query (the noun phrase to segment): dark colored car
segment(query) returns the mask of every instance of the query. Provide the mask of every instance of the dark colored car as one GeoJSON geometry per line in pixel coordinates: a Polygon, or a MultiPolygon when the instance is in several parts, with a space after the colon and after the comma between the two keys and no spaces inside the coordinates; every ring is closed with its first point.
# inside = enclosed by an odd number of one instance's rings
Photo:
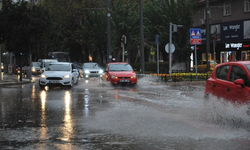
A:
{"type": "Polygon", "coordinates": [[[250,61],[230,61],[232,62],[228,62],[217,65],[215,69],[212,73],[208,80],[206,81],[205,94],[205,98],[209,98],[210,95],[213,95],[219,98],[223,98],[224,100],[239,104],[249,104],[250,100],[250,61]]]}
{"type": "Polygon", "coordinates": [[[129,84],[136,85],[138,80],[137,76],[131,65],[125,62],[113,62],[108,64],[105,71],[102,76],[102,80],[105,81],[109,81],[112,85],[121,84],[129,84]]]}

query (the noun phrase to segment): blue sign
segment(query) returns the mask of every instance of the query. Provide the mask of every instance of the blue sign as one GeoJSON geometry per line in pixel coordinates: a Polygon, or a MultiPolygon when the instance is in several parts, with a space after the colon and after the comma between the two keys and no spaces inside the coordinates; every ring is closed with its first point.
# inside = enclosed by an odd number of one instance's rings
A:
{"type": "Polygon", "coordinates": [[[193,45],[198,45],[202,44],[201,37],[202,37],[201,34],[201,29],[190,29],[190,44],[193,45]]]}
{"type": "Polygon", "coordinates": [[[158,39],[159,35],[155,35],[155,41],[157,45],[158,43],[158,39]]]}

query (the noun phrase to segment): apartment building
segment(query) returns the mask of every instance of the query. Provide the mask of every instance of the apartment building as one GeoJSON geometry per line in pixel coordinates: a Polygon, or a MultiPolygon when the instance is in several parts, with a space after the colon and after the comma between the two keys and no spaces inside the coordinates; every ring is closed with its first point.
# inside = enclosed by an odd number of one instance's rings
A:
{"type": "MultiPolygon", "coordinates": [[[[212,60],[215,58],[220,63],[229,61],[238,60],[250,60],[250,0],[209,0],[209,13],[210,35],[210,50],[209,59],[212,60]]],[[[193,28],[200,28],[202,32],[202,44],[197,46],[197,56],[198,60],[206,60],[206,4],[205,0],[199,0],[195,8],[196,11],[194,15],[194,19],[193,28]]]]}

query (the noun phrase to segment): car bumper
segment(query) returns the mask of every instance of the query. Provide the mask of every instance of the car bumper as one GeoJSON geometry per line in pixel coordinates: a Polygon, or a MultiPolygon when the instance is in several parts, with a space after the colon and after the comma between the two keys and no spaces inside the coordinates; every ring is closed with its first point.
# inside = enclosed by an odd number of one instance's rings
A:
{"type": "Polygon", "coordinates": [[[41,77],[39,81],[40,85],[47,86],[51,86],[56,85],[54,86],[59,85],[64,86],[71,85],[71,82],[73,82],[69,79],[55,80],[49,80],[42,78],[41,77]]]}
{"type": "Polygon", "coordinates": [[[115,85],[116,84],[137,84],[137,78],[122,79],[112,79],[112,78],[109,80],[111,84],[115,85]]]}
{"type": "Polygon", "coordinates": [[[83,74],[84,78],[97,77],[102,77],[102,76],[101,72],[100,74],[91,73],[89,74],[83,74]]]}

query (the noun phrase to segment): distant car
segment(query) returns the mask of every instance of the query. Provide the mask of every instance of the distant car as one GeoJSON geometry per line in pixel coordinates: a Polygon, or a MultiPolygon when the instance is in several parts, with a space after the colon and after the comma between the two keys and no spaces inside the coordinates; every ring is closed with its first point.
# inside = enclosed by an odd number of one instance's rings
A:
{"type": "Polygon", "coordinates": [[[44,88],[46,86],[67,86],[72,87],[76,84],[78,83],[77,71],[74,67],[72,63],[68,63],[59,62],[55,63],[51,63],[46,67],[45,71],[41,74],[39,82],[39,86],[42,88],[44,88]]]}
{"type": "Polygon", "coordinates": [[[228,62],[217,65],[215,69],[212,73],[208,80],[206,81],[205,92],[205,98],[208,99],[211,95],[215,96],[219,98],[222,98],[227,101],[239,104],[250,104],[250,61],[230,61],[232,62],[228,62]]]}
{"type": "Polygon", "coordinates": [[[37,75],[41,73],[40,70],[41,62],[31,62],[29,68],[30,69],[31,69],[32,76],[33,75],[37,75]]]}
{"type": "Polygon", "coordinates": [[[112,85],[121,84],[123,85],[126,84],[136,85],[138,80],[137,76],[131,65],[125,62],[113,62],[108,64],[104,73],[103,72],[102,80],[105,81],[109,81],[112,85]]]}
{"type": "Polygon", "coordinates": [[[4,72],[4,66],[2,62],[1,65],[1,71],[4,72]]]}
{"type": "Polygon", "coordinates": [[[82,69],[79,70],[80,77],[83,78],[97,77],[101,77],[103,72],[103,70],[97,63],[93,62],[86,62],[88,63],[84,63],[82,66],[82,69]]]}
{"type": "Polygon", "coordinates": [[[54,63],[59,61],[56,59],[43,59],[41,60],[40,73],[43,73],[46,67],[51,63],[54,63]]]}
{"type": "MultiPolygon", "coordinates": [[[[197,72],[201,73],[205,72],[206,66],[207,68],[206,60],[203,60],[199,62],[197,66],[197,72]]],[[[210,70],[211,71],[213,71],[215,67],[218,63],[215,61],[211,60],[207,61],[209,62],[210,70]]],[[[196,65],[193,66],[193,71],[195,71],[196,67],[196,65]]]]}

